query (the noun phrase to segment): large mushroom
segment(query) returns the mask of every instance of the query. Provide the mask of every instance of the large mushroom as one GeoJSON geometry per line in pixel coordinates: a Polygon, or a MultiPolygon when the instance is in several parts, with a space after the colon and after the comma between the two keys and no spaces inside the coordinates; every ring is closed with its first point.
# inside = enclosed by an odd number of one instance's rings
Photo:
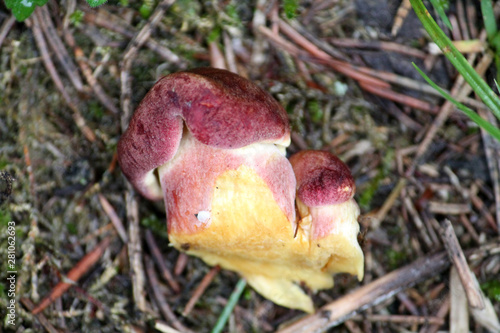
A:
{"type": "Polygon", "coordinates": [[[314,310],[311,298],[297,285],[302,282],[312,290],[328,288],[333,285],[332,273],[347,272],[363,278],[363,254],[357,241],[359,209],[354,200],[354,182],[348,168],[329,152],[305,151],[292,156],[289,163],[285,155],[285,148],[291,143],[287,114],[280,104],[267,93],[248,80],[225,70],[210,68],[201,68],[169,75],[159,80],[139,105],[118,145],[119,162],[124,174],[141,194],[152,200],[163,198],[166,205],[169,240],[177,249],[202,258],[208,265],[217,265],[240,273],[256,291],[277,304],[310,312],[314,310]]]}

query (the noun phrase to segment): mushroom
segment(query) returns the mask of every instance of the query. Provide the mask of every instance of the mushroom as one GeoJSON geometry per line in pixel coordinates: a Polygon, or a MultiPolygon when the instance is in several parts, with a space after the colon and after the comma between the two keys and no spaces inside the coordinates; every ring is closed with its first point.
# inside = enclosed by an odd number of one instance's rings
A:
{"type": "Polygon", "coordinates": [[[353,198],[355,191],[355,182],[348,168],[337,156],[325,151],[304,150],[291,156],[290,161],[294,171],[297,182],[297,190],[296,205],[299,215],[299,220],[303,229],[310,225],[309,238],[314,242],[317,248],[321,248],[320,252],[331,254],[324,269],[331,273],[346,272],[361,278],[363,274],[363,254],[356,239],[360,229],[357,220],[360,213],[358,205],[353,198]]]}
{"type": "Polygon", "coordinates": [[[251,82],[231,72],[212,68],[199,68],[193,70],[171,74],[160,79],[141,102],[118,144],[118,158],[123,173],[142,195],[151,200],[165,199],[169,242],[179,250],[201,258],[209,265],[217,265],[240,273],[257,292],[276,303],[291,308],[312,312],[314,308],[311,299],[297,284],[302,283],[313,290],[333,287],[332,273],[349,272],[361,278],[363,274],[363,254],[357,242],[359,210],[354,200],[354,182],[348,168],[336,157],[328,153],[311,151],[300,152],[287,161],[285,148],[290,144],[290,133],[287,115],[283,107],[266,92],[251,82]]]}

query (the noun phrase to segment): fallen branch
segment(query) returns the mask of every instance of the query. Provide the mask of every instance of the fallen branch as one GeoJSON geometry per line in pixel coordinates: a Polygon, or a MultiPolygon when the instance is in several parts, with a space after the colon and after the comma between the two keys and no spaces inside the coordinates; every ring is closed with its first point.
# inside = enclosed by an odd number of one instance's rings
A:
{"type": "Polygon", "coordinates": [[[304,317],[298,321],[291,325],[278,331],[278,333],[306,333],[321,332],[329,328],[340,324],[359,313],[386,300],[401,291],[442,272],[449,267],[450,263],[446,254],[442,252],[437,254],[431,255],[418,260],[407,266],[394,271],[388,274],[321,308],[315,314],[304,317]]]}

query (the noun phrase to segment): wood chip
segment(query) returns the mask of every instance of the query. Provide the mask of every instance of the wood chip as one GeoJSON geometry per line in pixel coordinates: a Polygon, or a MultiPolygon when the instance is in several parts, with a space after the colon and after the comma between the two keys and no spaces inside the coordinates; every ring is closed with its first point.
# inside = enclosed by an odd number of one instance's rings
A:
{"type": "Polygon", "coordinates": [[[467,301],[467,297],[464,289],[461,283],[460,278],[455,267],[450,270],[450,290],[452,291],[450,294],[451,299],[450,322],[450,332],[469,332],[469,315],[467,301]]]}
{"type": "Polygon", "coordinates": [[[447,203],[435,201],[429,201],[428,204],[429,211],[434,214],[453,215],[467,214],[471,212],[471,207],[467,204],[451,203],[447,203]]]}
{"type": "Polygon", "coordinates": [[[133,296],[135,304],[139,310],[144,312],[147,311],[145,295],[145,272],[142,260],[143,253],[141,243],[141,236],[138,206],[138,199],[132,189],[130,184],[127,184],[128,190],[125,195],[127,218],[129,224],[128,251],[129,261],[131,270],[132,288],[133,296]]]}
{"type": "Polygon", "coordinates": [[[445,218],[441,225],[440,235],[447,251],[449,257],[457,271],[466,293],[469,304],[472,308],[476,308],[483,309],[485,305],[479,285],[474,275],[469,268],[463,252],[454,231],[451,222],[445,218]]]}

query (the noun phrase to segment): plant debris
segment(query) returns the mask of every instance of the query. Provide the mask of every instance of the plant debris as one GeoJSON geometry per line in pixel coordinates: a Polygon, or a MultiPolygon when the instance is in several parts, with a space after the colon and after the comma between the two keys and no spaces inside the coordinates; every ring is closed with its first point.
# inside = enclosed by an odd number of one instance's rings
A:
{"type": "MultiPolygon", "coordinates": [[[[270,93],[286,108],[292,127],[290,154],[306,149],[323,149],[336,154],[349,166],[356,182],[356,200],[362,202],[360,219],[366,274],[362,282],[345,275],[337,275],[334,288],[312,295],[317,312],[310,316],[272,304],[247,286],[227,322],[226,332],[308,332],[328,330],[338,332],[409,331],[432,332],[461,328],[477,332],[498,331],[500,261],[500,144],[432,90],[411,66],[413,61],[454,98],[494,124],[495,120],[442,55],[436,53],[407,1],[209,1],[187,0],[138,1],[128,0],[112,1],[93,9],[84,2],[70,1],[48,1],[23,22],[17,22],[2,2],[0,6],[0,261],[0,314],[2,330],[48,332],[209,332],[215,326],[239,279],[236,273],[207,267],[201,260],[183,255],[167,245],[164,204],[152,203],[137,195],[122,175],[116,160],[116,145],[138,103],[161,76],[185,69],[204,66],[223,67],[251,80],[270,93]],[[9,268],[9,229],[15,224],[15,265],[9,268]],[[8,306],[13,298],[16,304],[14,325],[10,324],[8,306]],[[10,294],[7,277],[16,275],[15,294],[10,294]],[[449,322],[461,314],[461,321],[449,322]]],[[[473,40],[487,47],[478,3],[458,0],[446,11],[454,31],[445,30],[454,41],[473,40]]],[[[467,59],[491,86],[495,86],[496,62],[486,49],[465,49],[467,59]]],[[[499,1],[492,2],[498,19],[499,1]]]]}

